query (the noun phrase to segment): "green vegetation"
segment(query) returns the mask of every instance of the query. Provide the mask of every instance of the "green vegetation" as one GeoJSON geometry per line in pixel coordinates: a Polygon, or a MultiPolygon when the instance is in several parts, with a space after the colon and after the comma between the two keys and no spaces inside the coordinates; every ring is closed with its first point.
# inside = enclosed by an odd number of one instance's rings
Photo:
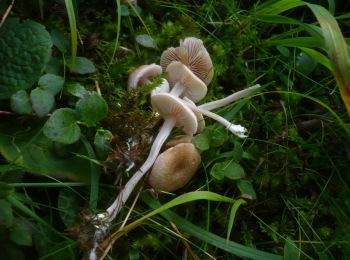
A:
{"type": "MultiPolygon", "coordinates": [[[[202,40],[214,63],[214,79],[208,87],[208,94],[200,103],[216,100],[258,83],[263,85],[259,92],[214,111],[228,120],[247,127],[249,137],[240,139],[212,120],[206,118],[206,128],[191,139],[202,156],[201,166],[192,180],[183,188],[173,193],[155,191],[145,183],[140,184],[111,226],[107,236],[99,242],[99,254],[107,259],[208,259],[240,257],[246,259],[348,259],[350,255],[350,138],[350,57],[350,4],[341,0],[315,1],[283,0],[251,1],[215,0],[203,1],[141,1],[137,4],[126,1],[75,1],[20,1],[0,1],[0,204],[0,248],[3,259],[78,259],[88,256],[94,242],[95,214],[102,213],[113,201],[120,190],[147,157],[153,138],[157,134],[161,120],[151,109],[149,93],[162,82],[158,76],[146,87],[135,90],[127,90],[128,75],[136,68],[144,64],[159,63],[162,52],[186,37],[193,36],[202,40]]],[[[172,131],[172,137],[182,135],[181,128],[172,131]]]]}

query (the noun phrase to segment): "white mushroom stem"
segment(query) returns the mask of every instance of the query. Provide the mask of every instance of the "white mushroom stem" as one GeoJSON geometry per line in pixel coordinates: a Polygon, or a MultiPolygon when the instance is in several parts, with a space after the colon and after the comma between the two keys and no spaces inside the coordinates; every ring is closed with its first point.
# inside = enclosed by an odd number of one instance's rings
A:
{"type": "Polygon", "coordinates": [[[225,126],[228,130],[237,136],[241,138],[247,137],[248,136],[244,134],[247,132],[247,129],[240,125],[237,125],[233,124],[224,118],[214,113],[202,108],[195,106],[193,103],[189,102],[188,98],[184,97],[186,98],[183,99],[184,101],[192,111],[201,113],[202,114],[213,119],[218,122],[225,126]]]}
{"type": "Polygon", "coordinates": [[[148,157],[144,163],[136,173],[134,173],[123,189],[110,207],[106,210],[108,214],[105,220],[107,222],[112,222],[121,209],[128,199],[135,187],[148,170],[152,167],[159,153],[162,146],[170,134],[171,131],[176,124],[176,120],[170,119],[164,120],[164,122],[156,138],[153,143],[148,157]]]}
{"type": "Polygon", "coordinates": [[[181,96],[185,89],[185,87],[179,82],[177,82],[172,89],[171,88],[170,94],[177,97],[181,96]]]}
{"type": "Polygon", "coordinates": [[[249,87],[240,91],[234,93],[222,99],[200,105],[198,108],[207,110],[211,110],[222,107],[233,102],[237,100],[248,96],[262,86],[260,84],[256,84],[256,85],[249,87]]]}

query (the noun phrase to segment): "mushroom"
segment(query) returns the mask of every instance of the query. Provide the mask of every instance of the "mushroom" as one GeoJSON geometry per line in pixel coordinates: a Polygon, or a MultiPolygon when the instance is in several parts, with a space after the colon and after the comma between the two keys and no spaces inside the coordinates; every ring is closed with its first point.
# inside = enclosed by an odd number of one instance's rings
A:
{"type": "Polygon", "coordinates": [[[147,65],[143,65],[134,70],[129,76],[128,81],[128,89],[136,89],[140,86],[145,85],[150,83],[149,77],[150,78],[152,78],[158,76],[162,74],[162,67],[154,63],[147,65]]]}
{"type": "Polygon", "coordinates": [[[206,95],[207,91],[207,87],[205,83],[196,76],[190,69],[180,62],[174,61],[166,68],[167,75],[166,77],[169,82],[170,86],[172,86],[170,93],[175,96],[185,96],[192,100],[193,102],[197,102],[202,99],[206,95]]]}
{"type": "Polygon", "coordinates": [[[209,54],[204,46],[202,41],[194,37],[189,37],[180,42],[180,46],[175,48],[173,47],[169,48],[162,53],[160,61],[160,65],[165,72],[167,68],[173,61],[179,61],[185,65],[199,78],[208,86],[213,77],[213,65],[209,54]]]}
{"type": "Polygon", "coordinates": [[[200,164],[201,159],[200,155],[192,143],[180,143],[168,149],[159,155],[156,160],[154,164],[151,172],[148,178],[148,182],[153,188],[161,190],[168,192],[172,192],[181,188],[185,186],[190,180],[196,172],[200,164]]]}
{"type": "Polygon", "coordinates": [[[119,194],[111,206],[107,209],[108,217],[104,220],[108,222],[113,220],[129,197],[131,193],[139,181],[152,166],[157,157],[162,146],[165,141],[170,134],[170,133],[174,126],[183,127],[183,131],[188,135],[192,136],[197,131],[198,125],[196,117],[190,108],[179,98],[167,93],[160,93],[158,94],[154,94],[151,98],[151,102],[154,108],[165,120],[158,134],[153,143],[148,157],[144,163],[140,168],[130,179],[126,184],[123,190],[119,194]]]}

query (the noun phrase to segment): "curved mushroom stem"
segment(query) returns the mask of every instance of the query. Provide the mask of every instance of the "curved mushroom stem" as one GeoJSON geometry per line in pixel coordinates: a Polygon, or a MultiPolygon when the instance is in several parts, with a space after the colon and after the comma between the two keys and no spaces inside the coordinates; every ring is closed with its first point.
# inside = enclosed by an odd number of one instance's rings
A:
{"type": "Polygon", "coordinates": [[[130,195],[139,181],[152,166],[157,157],[162,146],[170,134],[171,131],[175,125],[176,121],[171,119],[164,120],[164,122],[156,138],[153,143],[148,157],[144,163],[137,172],[133,174],[133,175],[130,179],[126,184],[124,188],[119,194],[113,203],[106,211],[108,213],[105,222],[109,222],[113,221],[117,214],[118,214],[122,207],[128,199],[130,195]]]}
{"type": "Polygon", "coordinates": [[[183,92],[185,88],[184,87],[180,82],[177,82],[172,89],[171,88],[170,94],[177,97],[181,96],[181,95],[183,92]]]}
{"type": "Polygon", "coordinates": [[[224,106],[237,100],[248,96],[256,90],[262,86],[260,84],[256,84],[256,85],[249,87],[240,91],[234,93],[222,99],[200,105],[198,108],[207,110],[211,110],[224,106]]]}
{"type": "Polygon", "coordinates": [[[237,136],[241,138],[247,137],[245,134],[247,130],[247,129],[240,125],[237,125],[233,124],[224,118],[214,113],[204,109],[196,106],[189,102],[187,97],[184,97],[183,99],[186,104],[190,107],[192,111],[198,112],[206,116],[211,118],[225,126],[228,130],[237,136]]]}

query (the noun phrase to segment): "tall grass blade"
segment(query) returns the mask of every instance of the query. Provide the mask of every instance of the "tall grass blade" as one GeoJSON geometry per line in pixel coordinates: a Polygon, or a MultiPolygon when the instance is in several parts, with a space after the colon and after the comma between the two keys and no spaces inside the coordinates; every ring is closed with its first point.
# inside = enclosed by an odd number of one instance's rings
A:
{"type": "Polygon", "coordinates": [[[318,5],[312,4],[306,4],[312,11],[320,24],[325,44],[326,50],[331,61],[332,71],[337,82],[338,86],[340,90],[341,96],[346,107],[349,115],[350,115],[350,63],[348,49],[344,38],[338,24],[333,16],[323,7],[318,5]]]}
{"type": "Polygon", "coordinates": [[[226,240],[226,243],[230,241],[229,240],[232,230],[234,222],[235,217],[238,210],[240,206],[246,204],[246,201],[242,199],[238,199],[238,200],[234,202],[233,206],[231,208],[229,220],[228,229],[226,240]]]}
{"type": "Polygon", "coordinates": [[[305,5],[305,2],[300,0],[272,0],[260,5],[256,8],[256,14],[272,15],[276,15],[296,7],[305,5]]]}
{"type": "Polygon", "coordinates": [[[65,0],[65,3],[68,17],[70,26],[71,36],[71,58],[70,71],[73,71],[75,63],[77,52],[77,30],[76,17],[72,0],[65,0]]]}

